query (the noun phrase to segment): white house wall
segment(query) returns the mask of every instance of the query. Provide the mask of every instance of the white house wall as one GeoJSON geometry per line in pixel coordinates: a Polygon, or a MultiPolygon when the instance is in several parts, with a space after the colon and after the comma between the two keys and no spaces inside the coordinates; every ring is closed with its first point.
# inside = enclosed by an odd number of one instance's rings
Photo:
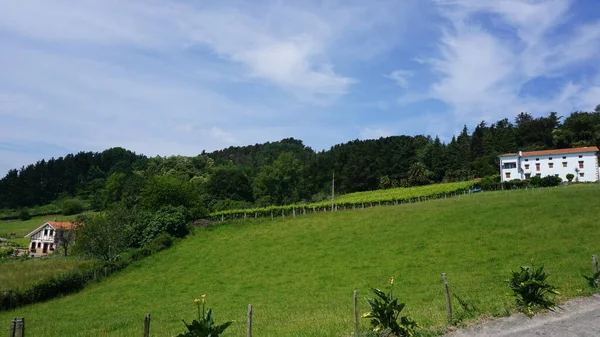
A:
{"type": "Polygon", "coordinates": [[[509,181],[513,179],[518,179],[522,180],[527,179],[527,174],[530,178],[536,175],[543,177],[550,175],[559,177],[566,181],[566,175],[570,173],[576,176],[572,181],[587,182],[594,182],[599,180],[598,159],[594,152],[584,152],[582,153],[574,153],[546,155],[508,156],[504,156],[500,157],[501,177],[502,181],[509,181]],[[505,163],[517,162],[517,168],[511,169],[504,169],[505,163]],[[579,161],[583,162],[583,168],[580,168],[579,161]],[[540,164],[538,169],[536,164],[540,164]],[[509,172],[509,177],[506,176],[509,172]]]}

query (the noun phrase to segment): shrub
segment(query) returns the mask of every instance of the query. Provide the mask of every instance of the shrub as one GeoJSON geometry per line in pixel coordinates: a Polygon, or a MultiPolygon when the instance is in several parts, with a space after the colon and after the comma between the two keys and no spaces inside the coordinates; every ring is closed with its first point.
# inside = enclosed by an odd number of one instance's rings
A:
{"type": "Polygon", "coordinates": [[[172,246],[173,242],[173,237],[167,233],[162,233],[155,238],[148,244],[147,248],[152,252],[157,252],[168,248],[172,246]]]}
{"type": "Polygon", "coordinates": [[[211,308],[207,309],[205,314],[205,295],[202,295],[201,299],[195,299],[194,302],[197,307],[198,315],[198,320],[193,320],[191,324],[187,324],[184,320],[182,320],[188,331],[185,332],[178,335],[178,337],[218,337],[234,322],[229,321],[220,325],[216,325],[215,326],[211,308]],[[200,304],[202,304],[202,311],[200,308],[200,304]]]}
{"type": "Polygon", "coordinates": [[[543,187],[551,187],[558,186],[562,181],[563,180],[559,177],[555,176],[550,176],[550,175],[541,179],[541,183],[540,186],[543,187]]]}
{"type": "Polygon", "coordinates": [[[381,290],[375,288],[371,288],[376,297],[366,299],[371,308],[371,311],[363,315],[363,318],[369,318],[374,331],[381,331],[387,335],[392,334],[399,337],[412,336],[419,324],[405,316],[400,317],[400,323],[398,319],[406,303],[399,303],[397,298],[393,297],[393,289],[394,279],[392,276],[390,279],[391,288],[389,294],[387,294],[381,290]]]}
{"type": "Polygon", "coordinates": [[[570,173],[566,175],[566,177],[569,183],[571,183],[575,176],[573,175],[575,174],[570,173]]]}
{"type": "Polygon", "coordinates": [[[539,187],[541,186],[541,182],[542,178],[541,177],[536,175],[537,176],[533,176],[529,181],[530,184],[535,187],[539,187]]]}
{"type": "Polygon", "coordinates": [[[28,210],[25,208],[19,212],[19,219],[23,221],[26,221],[31,219],[32,217],[28,210]]]}
{"type": "Polygon", "coordinates": [[[518,309],[529,317],[531,317],[538,311],[542,309],[547,309],[552,310],[556,305],[554,299],[549,298],[549,296],[559,294],[556,287],[551,285],[546,282],[548,276],[544,271],[544,267],[542,266],[536,269],[533,265],[531,267],[521,266],[519,271],[511,271],[511,277],[508,281],[509,286],[516,298],[516,302],[518,309]]]}
{"type": "Polygon", "coordinates": [[[150,242],[163,233],[167,233],[175,237],[182,237],[188,234],[189,230],[187,226],[187,210],[182,206],[177,207],[168,205],[163,207],[157,212],[152,215],[143,231],[143,235],[142,244],[145,246],[150,244],[150,242]]]}
{"type": "Polygon", "coordinates": [[[71,199],[66,199],[61,202],[61,206],[62,212],[63,214],[68,215],[78,214],[84,211],[85,210],[85,206],[83,202],[82,201],[78,199],[73,198],[71,199]]]}

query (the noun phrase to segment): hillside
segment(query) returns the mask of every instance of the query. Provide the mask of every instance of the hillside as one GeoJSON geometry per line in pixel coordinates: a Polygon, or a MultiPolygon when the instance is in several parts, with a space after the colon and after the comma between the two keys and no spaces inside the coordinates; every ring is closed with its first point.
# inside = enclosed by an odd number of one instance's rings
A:
{"type": "Polygon", "coordinates": [[[37,336],[130,336],[140,334],[144,313],[152,313],[152,334],[159,336],[174,335],[182,331],[181,319],[191,320],[194,316],[193,298],[207,293],[208,304],[214,309],[217,323],[231,318],[236,321],[226,335],[244,336],[247,303],[254,305],[254,330],[256,336],[340,336],[352,330],[352,290],[359,289],[361,312],[366,310],[365,296],[369,286],[384,287],[389,276],[396,276],[396,292],[407,305],[406,311],[426,328],[444,326],[445,310],[440,274],[446,272],[453,292],[477,307],[479,314],[502,315],[514,307],[505,282],[510,271],[535,259],[535,264],[544,264],[550,275],[550,281],[561,288],[562,299],[577,296],[584,283],[581,274],[589,274],[591,269],[590,256],[598,251],[598,222],[595,215],[600,213],[600,203],[590,201],[600,198],[600,187],[596,185],[473,194],[458,198],[361,210],[324,213],[293,218],[239,222],[201,230],[174,247],[135,264],[101,283],[92,285],[78,294],[0,314],[0,322],[9,322],[12,317],[26,317],[28,333],[37,336]]]}
{"type": "Polygon", "coordinates": [[[397,187],[411,187],[435,183],[465,181],[498,174],[498,155],[507,152],[577,147],[600,144],[600,106],[593,112],[574,112],[564,118],[553,112],[544,117],[534,117],[526,112],[518,114],[513,122],[506,119],[466,127],[456,136],[444,142],[434,135],[398,135],[376,139],[354,140],[335,145],[325,151],[316,151],[297,139],[289,138],[267,143],[232,147],[208,153],[199,148],[196,156],[147,157],[118,147],[99,152],[82,152],[44,160],[10,171],[0,179],[0,219],[26,218],[26,212],[33,216],[64,213],[73,214],[84,209],[98,211],[107,209],[115,203],[124,203],[127,207],[142,206],[156,212],[165,203],[175,206],[184,206],[198,218],[218,211],[324,201],[330,194],[335,173],[335,192],[341,194],[397,187]],[[159,194],[162,201],[159,205],[148,199],[159,194]]]}

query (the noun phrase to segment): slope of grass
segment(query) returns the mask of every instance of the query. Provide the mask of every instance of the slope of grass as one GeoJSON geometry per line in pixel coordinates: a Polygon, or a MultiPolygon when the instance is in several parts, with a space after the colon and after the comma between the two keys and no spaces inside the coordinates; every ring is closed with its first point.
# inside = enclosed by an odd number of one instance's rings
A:
{"type": "Polygon", "coordinates": [[[587,186],[507,192],[479,193],[458,198],[353,211],[341,211],[291,218],[236,223],[203,230],[168,250],[152,256],[77,294],[9,312],[0,313],[0,322],[8,323],[12,317],[26,317],[29,333],[36,336],[130,336],[140,334],[144,313],[152,313],[151,333],[156,336],[171,336],[183,331],[182,319],[191,320],[194,316],[193,298],[205,293],[218,323],[231,319],[235,321],[226,336],[243,336],[245,332],[245,314],[249,302],[254,306],[254,334],[258,336],[341,336],[352,331],[352,291],[359,289],[361,313],[368,309],[364,299],[370,286],[385,287],[388,277],[396,276],[395,292],[407,305],[405,311],[424,326],[439,327],[445,325],[445,306],[440,273],[445,272],[453,292],[477,307],[479,314],[501,315],[514,308],[506,282],[510,271],[535,259],[536,264],[544,264],[550,276],[549,281],[560,288],[563,299],[576,296],[584,284],[581,274],[588,274],[591,269],[591,255],[598,252],[600,187],[587,186]]]}
{"type": "Polygon", "coordinates": [[[0,263],[0,291],[17,290],[26,289],[35,283],[49,277],[65,273],[93,262],[89,261],[70,258],[51,258],[47,259],[10,260],[0,263]]]}
{"type": "Polygon", "coordinates": [[[15,234],[18,236],[23,236],[29,233],[43,224],[47,221],[54,221],[56,218],[56,221],[71,221],[75,219],[77,215],[66,216],[62,215],[52,215],[46,216],[35,217],[29,220],[23,221],[19,220],[5,221],[0,221],[0,238],[4,235],[15,234]]]}

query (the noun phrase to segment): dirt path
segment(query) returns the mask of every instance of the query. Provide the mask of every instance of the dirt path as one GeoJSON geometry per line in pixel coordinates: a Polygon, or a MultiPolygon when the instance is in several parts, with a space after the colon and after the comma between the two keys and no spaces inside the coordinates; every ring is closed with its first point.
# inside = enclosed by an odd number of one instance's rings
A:
{"type": "Polygon", "coordinates": [[[450,337],[497,336],[512,337],[554,336],[569,337],[583,337],[600,336],[600,293],[590,297],[582,298],[570,301],[564,304],[554,312],[539,314],[530,319],[521,314],[499,319],[479,325],[449,333],[443,336],[450,337]]]}

